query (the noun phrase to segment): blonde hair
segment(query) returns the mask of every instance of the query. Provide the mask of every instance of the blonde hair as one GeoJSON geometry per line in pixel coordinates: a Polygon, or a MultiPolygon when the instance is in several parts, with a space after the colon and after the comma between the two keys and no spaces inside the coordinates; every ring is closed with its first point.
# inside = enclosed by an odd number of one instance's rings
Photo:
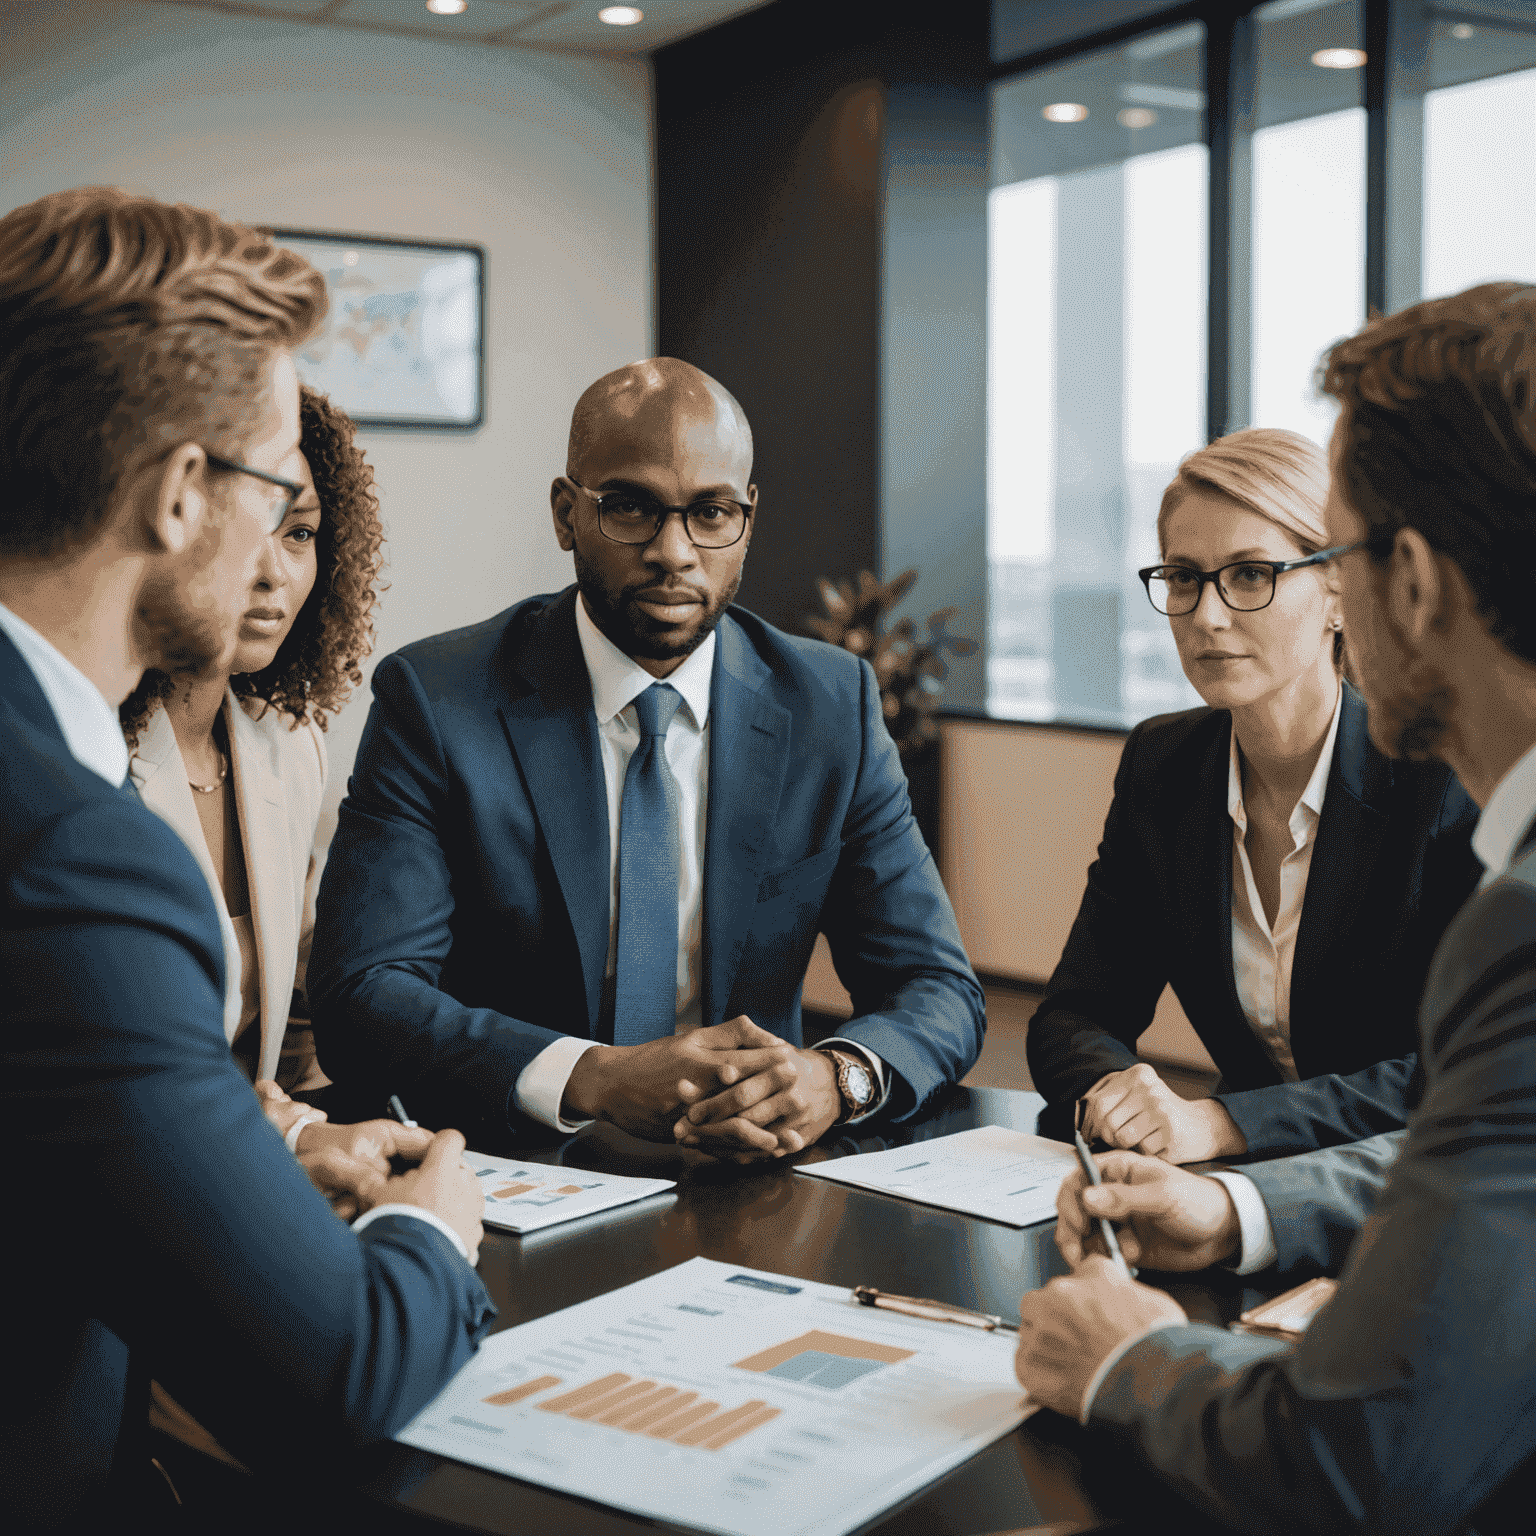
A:
{"type": "Polygon", "coordinates": [[[1163,495],[1157,522],[1159,549],[1165,551],[1167,522],[1172,513],[1192,493],[1212,490],[1272,523],[1295,541],[1306,555],[1327,547],[1328,538],[1323,516],[1328,490],[1328,464],[1323,449],[1303,435],[1285,429],[1249,428],[1225,436],[1186,456],[1163,495]]]}
{"type": "Polygon", "coordinates": [[[324,278],[309,263],[265,234],[197,208],[168,204],[108,187],[87,187],[44,197],[0,217],[0,486],[0,552],[43,558],[95,536],[119,481],[155,456],[188,439],[237,461],[268,406],[265,369],[275,351],[297,347],[318,327],[327,308],[324,278]]]}

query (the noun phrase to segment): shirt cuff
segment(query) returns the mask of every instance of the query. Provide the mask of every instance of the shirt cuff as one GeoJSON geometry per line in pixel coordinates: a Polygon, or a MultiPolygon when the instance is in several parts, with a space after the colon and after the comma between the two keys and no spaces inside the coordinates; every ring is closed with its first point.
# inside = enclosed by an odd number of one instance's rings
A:
{"type": "Polygon", "coordinates": [[[1080,1423],[1086,1426],[1089,1422],[1093,1402],[1099,1389],[1112,1369],[1129,1350],[1154,1333],[1172,1327],[1187,1326],[1187,1318],[1176,1321],[1170,1320],[1155,1323],[1121,1341],[1100,1363],[1090,1380],[1085,1391],[1080,1412],[1080,1423]]]}
{"type": "Polygon", "coordinates": [[[1236,1209],[1240,1227],[1241,1247],[1240,1258],[1233,1270],[1238,1276],[1247,1275],[1269,1267],[1279,1255],[1270,1218],[1261,1193],[1251,1180],[1239,1172],[1227,1170],[1208,1175],[1226,1187],[1236,1209]]]}
{"type": "Polygon", "coordinates": [[[450,1240],[463,1259],[468,1263],[469,1257],[468,1250],[460,1237],[446,1221],[435,1213],[417,1205],[398,1203],[380,1203],[351,1223],[353,1232],[360,1232],[375,1219],[389,1215],[402,1216],[420,1220],[437,1229],[450,1240]]]}
{"type": "Polygon", "coordinates": [[[567,1084],[577,1061],[587,1050],[597,1047],[599,1042],[566,1036],[553,1042],[537,1055],[519,1074],[514,1089],[514,1105],[519,1112],[546,1126],[568,1134],[592,1121],[567,1121],[561,1118],[560,1109],[567,1084]]]}
{"type": "Polygon", "coordinates": [[[875,1114],[885,1105],[890,1093],[890,1073],[885,1063],[870,1049],[858,1042],[844,1037],[834,1036],[812,1048],[826,1051],[840,1049],[858,1054],[870,1065],[877,1091],[874,1099],[868,1108],[840,1124],[847,1125],[857,1124],[875,1114]]]}
{"type": "Polygon", "coordinates": [[[323,1123],[327,1117],[323,1111],[309,1110],[297,1117],[287,1130],[284,1139],[289,1152],[298,1156],[297,1142],[303,1130],[312,1123],[323,1123]]]}

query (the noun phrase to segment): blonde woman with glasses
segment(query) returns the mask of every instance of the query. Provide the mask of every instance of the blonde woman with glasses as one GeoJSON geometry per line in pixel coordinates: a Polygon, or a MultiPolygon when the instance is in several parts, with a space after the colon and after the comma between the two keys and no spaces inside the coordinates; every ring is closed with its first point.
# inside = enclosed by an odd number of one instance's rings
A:
{"type": "Polygon", "coordinates": [[[1345,639],[1324,521],[1328,469],[1322,449],[1293,432],[1253,428],[1221,438],[1187,458],[1163,496],[1158,522],[1161,563],[1139,572],[1153,606],[1168,617],[1184,672],[1207,707],[1145,721],[1129,733],[1101,843],[1072,933],[1027,1035],[1030,1074],[1049,1104],[1044,1129],[1068,1137],[1073,1104],[1085,1099],[1085,1129],[1098,1140],[1179,1163],[1246,1154],[1265,1157],[1363,1138],[1404,1124],[1415,1062],[1415,1013],[1427,963],[1443,930],[1476,883],[1480,869],[1469,845],[1477,810],[1448,769],[1437,763],[1388,760],[1369,740],[1364,702],[1342,675],[1345,639]],[[1222,1075],[1213,1097],[1186,1101],[1135,1055],[1164,987],[1171,986],[1222,1075]]]}

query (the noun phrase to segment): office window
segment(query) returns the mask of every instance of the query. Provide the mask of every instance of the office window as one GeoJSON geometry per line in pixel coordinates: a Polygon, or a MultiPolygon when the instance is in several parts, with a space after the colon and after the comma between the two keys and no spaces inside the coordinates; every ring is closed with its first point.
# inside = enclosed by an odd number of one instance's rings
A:
{"type": "Polygon", "coordinates": [[[1358,0],[1322,4],[1314,0],[1278,0],[1255,13],[1256,78],[1252,148],[1252,250],[1251,397],[1249,425],[1294,429],[1325,445],[1332,429],[1333,405],[1316,397],[1313,377],[1320,353],[1334,341],[1358,328],[1365,318],[1366,116],[1363,105],[1362,19],[1358,0]]]}
{"type": "Polygon", "coordinates": [[[1526,6],[1526,29],[1499,26],[1497,15],[1484,25],[1465,20],[1435,22],[1430,42],[1429,85],[1424,101],[1422,290],[1425,297],[1452,293],[1482,281],[1507,278],[1536,283],[1536,30],[1536,7],[1526,6]]]}
{"type": "Polygon", "coordinates": [[[1326,444],[1335,412],[1314,390],[1320,355],[1368,315],[1500,277],[1536,283],[1536,10],[1528,0],[1462,0],[1453,8],[1406,0],[1273,0],[1242,14],[1214,0],[1198,20],[1038,66],[1002,66],[992,88],[992,185],[989,204],[988,429],[989,713],[1002,717],[1114,728],[1197,701],[1181,674],[1166,622],[1151,610],[1133,571],[1156,560],[1155,517],[1160,494],[1180,458],[1219,431],[1250,425],[1288,427],[1326,444]],[[1223,155],[1212,179],[1207,144],[1223,155]]]}
{"type": "Polygon", "coordinates": [[[1194,23],[1140,37],[1129,45],[1010,79],[994,89],[989,237],[988,550],[991,590],[987,704],[994,715],[1116,726],[1197,700],[1182,677],[1166,622],[1148,604],[1134,570],[1156,559],[1155,518],[1161,492],[1181,457],[1204,441],[1207,283],[1207,152],[1203,137],[1202,24],[1194,23]]]}

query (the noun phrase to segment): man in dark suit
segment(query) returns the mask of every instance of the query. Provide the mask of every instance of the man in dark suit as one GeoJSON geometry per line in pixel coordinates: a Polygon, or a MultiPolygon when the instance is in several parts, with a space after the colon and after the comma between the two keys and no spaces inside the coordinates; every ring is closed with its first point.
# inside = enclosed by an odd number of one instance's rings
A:
{"type": "Polygon", "coordinates": [[[317,1471],[359,1442],[390,1435],[426,1403],[473,1350],[493,1309],[469,1261],[479,1241],[482,1199],[454,1131],[439,1135],[415,1171],[354,1188],[372,1208],[351,1231],[336,1218],[265,1117],[223,1036],[223,951],[209,890],[187,847],[132,792],[116,707],[150,665],[187,673],[231,650],[254,566],[298,486],[298,383],[290,354],[324,313],[320,275],[266,238],[202,212],[98,188],[41,199],[0,219],[0,756],[0,1027],[0,1091],[9,1148],[5,1314],[11,1326],[0,1434],[0,1509],[9,1530],[127,1528],[172,1502],[150,1459],[147,1388],[151,1376],[252,1470],[284,1472],[285,1525],[308,1530],[317,1471]]]}
{"type": "Polygon", "coordinates": [[[409,1084],[414,1112],[497,1134],[607,1119],[634,1133],[748,1159],[799,1150],[836,1122],[878,1110],[905,1117],[968,1070],[980,1050],[984,1005],[931,857],[916,827],[872,669],[845,651],[783,634],[732,604],[757,511],[750,432],[739,404],[691,365],[661,358],[621,369],[592,385],[574,411],[566,471],[550,492],[556,538],[574,557],[577,585],[387,657],[373,677],[375,699],[322,885],[309,982],[318,1051],[339,1088],[369,1104],[389,1085],[409,1084]],[[800,986],[817,932],[824,930],[856,1014],[822,1050],[801,1050],[800,986]]]}
{"type": "Polygon", "coordinates": [[[1106,1187],[1063,1186],[1057,1241],[1077,1272],[1023,1299],[1019,1377],[1034,1397],[1107,1430],[1172,1486],[1226,1524],[1245,1531],[1482,1532],[1528,1530],[1536,1477],[1536,754],[1536,288],[1501,282],[1376,320],[1329,353],[1324,389],[1340,402],[1328,519],[1332,542],[1350,547],[1338,562],[1346,629],[1374,740],[1388,754],[1443,758],[1483,810],[1472,845],[1486,869],[1482,885],[1447,929],[1431,964],[1420,1009],[1420,1076],[1407,1131],[1208,1178],[1127,1152],[1101,1158],[1106,1187]],[[1342,1270],[1336,1292],[1296,1346],[1191,1323],[1168,1296],[1123,1278],[1102,1256],[1083,1252],[1093,1217],[1129,1220],[1121,1238],[1128,1260],[1167,1270],[1225,1261],[1287,1279],[1342,1270]]]}

